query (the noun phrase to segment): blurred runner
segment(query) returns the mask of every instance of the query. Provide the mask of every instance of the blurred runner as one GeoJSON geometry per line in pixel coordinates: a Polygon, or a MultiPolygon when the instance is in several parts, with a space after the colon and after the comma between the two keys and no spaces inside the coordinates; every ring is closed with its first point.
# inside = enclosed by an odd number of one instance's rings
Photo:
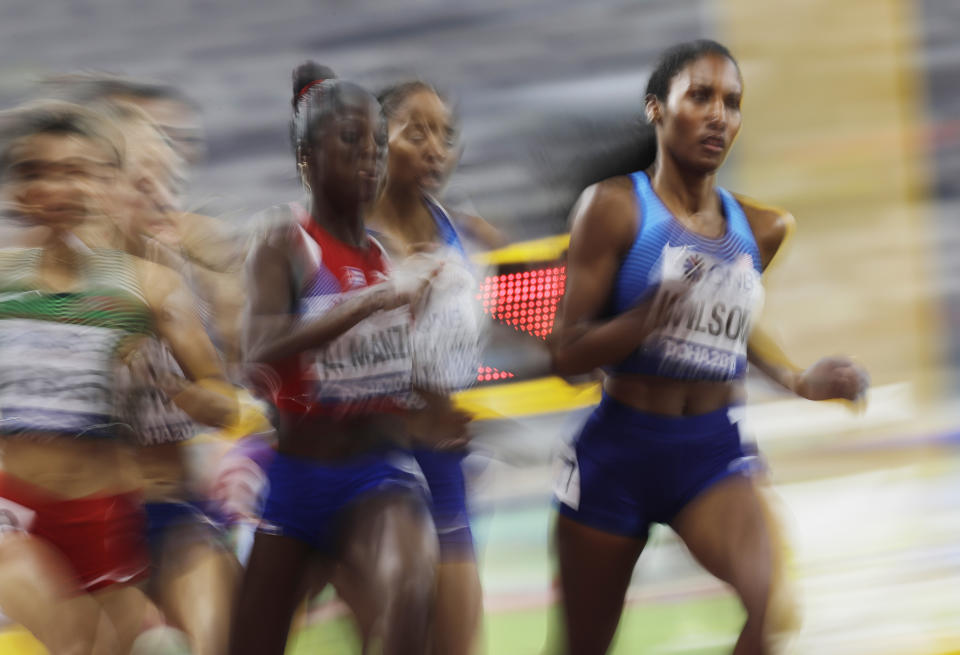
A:
{"type": "Polygon", "coordinates": [[[0,499],[6,519],[0,544],[0,608],[38,637],[53,653],[126,652],[140,630],[158,619],[151,603],[130,583],[144,577],[148,561],[144,541],[140,481],[129,447],[123,441],[119,375],[125,366],[136,366],[138,344],[154,335],[165,340],[190,380],[219,400],[232,398],[215,354],[194,314],[190,297],[176,273],[115,248],[85,245],[77,235],[118,207],[114,195],[126,185],[123,136],[101,116],[70,104],[49,102],[19,109],[5,122],[0,167],[5,206],[24,220],[47,228],[49,236],[41,247],[6,249],[0,253],[0,343],[3,350],[0,384],[3,442],[3,472],[0,476],[0,499]]]}
{"type": "MultiPolygon", "coordinates": [[[[475,311],[475,285],[458,227],[464,228],[487,249],[504,245],[504,236],[482,219],[451,214],[435,197],[456,164],[457,127],[451,107],[430,84],[415,80],[389,87],[378,96],[388,122],[388,179],[368,224],[378,234],[393,257],[399,260],[427,252],[446,266],[440,276],[449,279],[447,294],[434,293],[430,302],[436,306],[435,320],[425,337],[435,348],[433,367],[422,366],[423,386],[416,389],[426,406],[408,419],[408,431],[435,434],[445,429],[452,433],[445,438],[457,440],[469,417],[453,408],[449,393],[474,383],[479,359],[481,314],[475,311]]],[[[429,486],[432,513],[441,546],[435,607],[432,652],[454,655],[474,653],[483,605],[468,509],[463,464],[466,447],[439,449],[418,448],[413,452],[429,486]]]]}
{"type": "Polygon", "coordinates": [[[307,62],[294,71],[292,134],[300,176],[309,193],[308,207],[297,204],[279,206],[248,261],[250,296],[245,328],[247,360],[260,371],[261,386],[276,408],[279,450],[268,467],[269,491],[244,578],[231,641],[232,655],[282,653],[295,607],[306,592],[304,576],[312,556],[340,564],[353,582],[353,596],[362,616],[375,616],[373,637],[386,653],[425,653],[436,566],[436,541],[415,464],[398,446],[404,436],[397,424],[402,401],[409,393],[413,365],[408,340],[411,316],[408,304],[417,302],[427,285],[428,277],[413,275],[404,283],[387,281],[386,252],[365,232],[364,221],[376,198],[385,167],[386,129],[379,105],[369,93],[357,85],[335,79],[329,70],[307,62]]]}
{"type": "MultiPolygon", "coordinates": [[[[197,430],[197,423],[218,426],[237,425],[238,407],[235,398],[226,404],[200,387],[188,388],[184,374],[170,350],[158,339],[147,340],[140,345],[138,363],[124,383],[128,390],[125,410],[137,445],[136,458],[144,478],[148,538],[153,566],[149,590],[170,624],[187,633],[193,654],[225,654],[239,567],[226,542],[224,519],[191,469],[190,442],[197,430]]],[[[176,208],[174,181],[180,177],[180,160],[149,116],[135,106],[111,102],[103,108],[126,136],[128,192],[114,212],[122,246],[126,251],[178,271],[187,267],[178,254],[153,240],[150,227],[176,208]]]]}
{"type": "MultiPolygon", "coordinates": [[[[239,320],[244,301],[242,266],[246,254],[247,235],[244,229],[219,218],[184,210],[181,196],[186,183],[186,167],[180,166],[176,175],[168,180],[175,204],[142,225],[143,230],[156,243],[175,253],[184,266],[179,270],[200,301],[198,306],[202,320],[219,351],[224,355],[232,379],[239,381],[239,373],[234,370],[239,361],[239,320]]],[[[204,152],[199,107],[175,87],[154,82],[107,75],[85,74],[55,77],[51,81],[55,89],[77,103],[110,103],[116,105],[132,105],[143,110],[187,166],[198,165],[204,152]]]]}

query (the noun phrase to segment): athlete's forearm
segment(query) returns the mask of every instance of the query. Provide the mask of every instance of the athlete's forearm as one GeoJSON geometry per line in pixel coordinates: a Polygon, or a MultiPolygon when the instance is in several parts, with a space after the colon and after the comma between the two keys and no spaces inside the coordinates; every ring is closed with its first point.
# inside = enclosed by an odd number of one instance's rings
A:
{"type": "Polygon", "coordinates": [[[547,343],[550,347],[552,366],[555,373],[562,376],[570,376],[588,373],[597,368],[617,363],[628,356],[641,345],[654,330],[655,324],[650,316],[649,307],[641,306],[628,311],[604,323],[572,326],[565,328],[557,328],[547,343]]]}
{"type": "Polygon", "coordinates": [[[205,425],[216,427],[226,427],[236,422],[239,414],[238,398],[232,385],[222,378],[206,378],[192,382],[181,379],[181,383],[175,387],[166,389],[172,401],[183,411],[194,420],[205,425]]]}
{"type": "Polygon", "coordinates": [[[748,342],[748,361],[772,380],[793,393],[798,393],[799,382],[802,374],[802,369],[794,364],[775,341],[763,329],[756,328],[752,332],[748,342]]]}
{"type": "Polygon", "coordinates": [[[304,324],[295,324],[289,316],[279,317],[254,316],[249,321],[256,325],[263,336],[253,340],[255,345],[247,347],[246,360],[252,363],[273,363],[312,349],[322,348],[375,312],[387,307],[389,290],[376,285],[334,306],[320,317],[304,324]]]}

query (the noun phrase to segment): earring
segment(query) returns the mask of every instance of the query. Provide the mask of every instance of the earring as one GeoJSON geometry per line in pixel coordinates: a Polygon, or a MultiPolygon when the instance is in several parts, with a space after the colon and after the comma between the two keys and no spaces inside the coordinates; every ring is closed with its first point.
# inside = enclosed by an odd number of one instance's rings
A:
{"type": "Polygon", "coordinates": [[[298,172],[300,179],[302,185],[309,191],[311,190],[307,174],[307,170],[308,170],[306,162],[302,161],[298,163],[298,172]]]}

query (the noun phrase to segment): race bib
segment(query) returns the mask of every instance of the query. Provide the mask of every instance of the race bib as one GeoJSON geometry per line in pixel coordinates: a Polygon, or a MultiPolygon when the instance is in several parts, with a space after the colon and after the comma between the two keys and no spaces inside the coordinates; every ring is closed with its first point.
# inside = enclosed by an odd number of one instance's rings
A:
{"type": "Polygon", "coordinates": [[[413,358],[413,381],[415,386],[437,392],[450,392],[466,388],[475,383],[480,360],[484,315],[476,297],[475,277],[463,262],[459,253],[441,253],[433,255],[443,264],[433,280],[425,305],[418,308],[411,335],[413,358]]]}
{"type": "Polygon", "coordinates": [[[137,445],[151,445],[189,440],[197,429],[192,420],[160,387],[160,382],[154,375],[167,375],[180,378],[184,377],[181,368],[167,347],[156,339],[147,339],[137,346],[150,365],[144,370],[131,371],[127,366],[119,366],[117,372],[117,413],[122,423],[130,429],[137,445]]]}
{"type": "Polygon", "coordinates": [[[378,312],[365,319],[325,347],[308,354],[307,380],[314,385],[314,398],[325,403],[355,403],[375,398],[405,394],[411,387],[413,361],[410,343],[411,315],[406,307],[378,312]]]}
{"type": "Polygon", "coordinates": [[[749,254],[742,254],[732,261],[725,261],[685,246],[675,247],[667,245],[662,252],[660,264],[650,273],[658,287],[653,307],[659,326],[642,347],[645,355],[655,357],[659,362],[658,374],[666,377],[714,380],[729,380],[741,376],[745,370],[747,343],[754,318],[762,307],[763,291],[760,277],[749,254]]]}
{"type": "Polygon", "coordinates": [[[3,431],[12,432],[30,430],[81,434],[89,432],[96,433],[110,428],[115,415],[114,380],[114,366],[116,346],[124,334],[117,329],[26,319],[5,319],[0,322],[0,407],[3,431]]]}
{"type": "Polygon", "coordinates": [[[573,443],[564,443],[556,456],[553,467],[554,481],[554,495],[559,502],[570,507],[575,510],[579,509],[580,497],[580,470],[575,447],[573,443]]]}

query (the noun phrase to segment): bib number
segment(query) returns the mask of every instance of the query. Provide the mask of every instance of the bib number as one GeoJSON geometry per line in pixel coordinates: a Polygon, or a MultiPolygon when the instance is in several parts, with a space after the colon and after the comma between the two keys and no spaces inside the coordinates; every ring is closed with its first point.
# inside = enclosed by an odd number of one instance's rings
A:
{"type": "Polygon", "coordinates": [[[405,307],[372,315],[323,348],[310,355],[309,377],[315,383],[316,395],[321,401],[342,402],[400,394],[410,389],[413,363],[410,345],[410,313],[405,307]]]}

